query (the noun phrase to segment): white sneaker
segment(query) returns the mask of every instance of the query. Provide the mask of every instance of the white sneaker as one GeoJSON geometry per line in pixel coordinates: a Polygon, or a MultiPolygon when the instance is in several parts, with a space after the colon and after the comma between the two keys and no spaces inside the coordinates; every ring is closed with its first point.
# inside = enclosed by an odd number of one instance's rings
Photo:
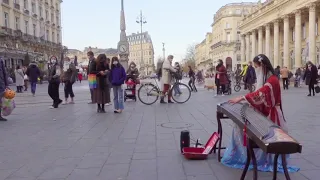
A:
{"type": "Polygon", "coordinates": [[[54,107],[52,106],[50,106],[49,109],[54,109],[54,107]]]}
{"type": "Polygon", "coordinates": [[[111,103],[107,103],[104,105],[108,106],[113,105],[111,103]]]}
{"type": "Polygon", "coordinates": [[[218,95],[219,94],[215,94],[214,97],[217,97],[218,95]]]}
{"type": "Polygon", "coordinates": [[[69,103],[66,101],[61,104],[63,105],[67,105],[69,103]]]}
{"type": "Polygon", "coordinates": [[[223,93],[222,96],[225,96],[223,93]]]}

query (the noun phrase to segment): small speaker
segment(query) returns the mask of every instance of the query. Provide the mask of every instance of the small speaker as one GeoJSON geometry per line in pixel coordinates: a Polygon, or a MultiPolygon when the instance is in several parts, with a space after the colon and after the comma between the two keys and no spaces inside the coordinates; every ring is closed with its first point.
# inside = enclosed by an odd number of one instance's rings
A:
{"type": "Polygon", "coordinates": [[[180,138],[180,145],[181,153],[183,153],[182,149],[185,147],[190,147],[190,132],[187,130],[183,130],[185,131],[181,131],[180,138]]]}

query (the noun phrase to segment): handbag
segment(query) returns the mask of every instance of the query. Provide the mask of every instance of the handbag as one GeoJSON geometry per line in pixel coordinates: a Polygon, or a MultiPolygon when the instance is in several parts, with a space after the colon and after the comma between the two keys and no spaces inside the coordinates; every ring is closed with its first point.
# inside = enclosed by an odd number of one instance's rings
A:
{"type": "Polygon", "coordinates": [[[97,88],[97,78],[95,74],[89,74],[88,77],[89,85],[90,89],[94,89],[97,88]]]}
{"type": "Polygon", "coordinates": [[[318,93],[320,93],[320,87],[317,85],[315,88],[315,92],[318,93]]]}
{"type": "Polygon", "coordinates": [[[14,100],[15,99],[7,99],[3,97],[1,101],[1,108],[2,112],[1,110],[3,116],[9,116],[15,108],[16,106],[14,100]]]}

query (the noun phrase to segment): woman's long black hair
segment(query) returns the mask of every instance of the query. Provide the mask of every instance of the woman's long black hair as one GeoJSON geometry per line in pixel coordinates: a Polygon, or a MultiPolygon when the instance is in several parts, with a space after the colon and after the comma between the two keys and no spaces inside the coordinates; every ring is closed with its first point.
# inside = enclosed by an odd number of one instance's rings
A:
{"type": "Polygon", "coordinates": [[[264,76],[264,83],[266,82],[268,73],[270,72],[273,75],[275,75],[275,71],[270,61],[267,56],[263,54],[260,54],[256,56],[253,60],[253,62],[259,64],[260,66],[263,65],[262,67],[265,69],[263,69],[265,73],[264,76]]]}

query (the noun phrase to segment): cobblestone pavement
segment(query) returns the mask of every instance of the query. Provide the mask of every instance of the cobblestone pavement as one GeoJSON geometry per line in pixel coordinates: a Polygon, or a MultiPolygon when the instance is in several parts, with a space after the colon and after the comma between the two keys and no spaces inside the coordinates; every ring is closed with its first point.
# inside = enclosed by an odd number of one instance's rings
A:
{"type": "MultiPolygon", "coordinates": [[[[227,100],[231,96],[213,98],[213,93],[202,89],[197,93],[193,94],[189,102],[182,104],[161,105],[157,103],[148,107],[138,102],[126,102],[124,114],[112,114],[112,107],[107,108],[108,114],[96,114],[96,105],[87,105],[89,97],[86,83],[82,85],[77,84],[75,88],[76,98],[76,104],[63,106],[58,109],[47,109],[51,102],[46,93],[46,85],[39,86],[37,96],[33,97],[26,93],[17,95],[17,107],[7,122],[0,122],[0,180],[152,180],[235,180],[240,178],[241,171],[226,167],[217,162],[216,155],[210,155],[209,160],[197,161],[189,161],[184,159],[179,150],[179,140],[180,132],[186,124],[191,125],[190,130],[194,138],[200,138],[204,143],[213,132],[217,130],[217,125],[215,117],[216,104],[227,100]]],[[[303,153],[292,157],[291,164],[300,166],[301,171],[291,174],[292,180],[317,180],[320,167],[320,143],[319,118],[320,96],[312,98],[306,97],[306,88],[292,89],[283,93],[284,109],[291,135],[300,141],[303,145],[303,153]]],[[[223,124],[224,130],[224,146],[228,143],[232,127],[232,122],[226,120],[223,124]]],[[[271,179],[271,173],[259,173],[259,179],[271,179]]],[[[251,179],[251,171],[246,179],[251,179]]],[[[278,179],[284,179],[282,173],[278,179]]],[[[233,96],[242,94],[237,92],[233,96]]]]}

